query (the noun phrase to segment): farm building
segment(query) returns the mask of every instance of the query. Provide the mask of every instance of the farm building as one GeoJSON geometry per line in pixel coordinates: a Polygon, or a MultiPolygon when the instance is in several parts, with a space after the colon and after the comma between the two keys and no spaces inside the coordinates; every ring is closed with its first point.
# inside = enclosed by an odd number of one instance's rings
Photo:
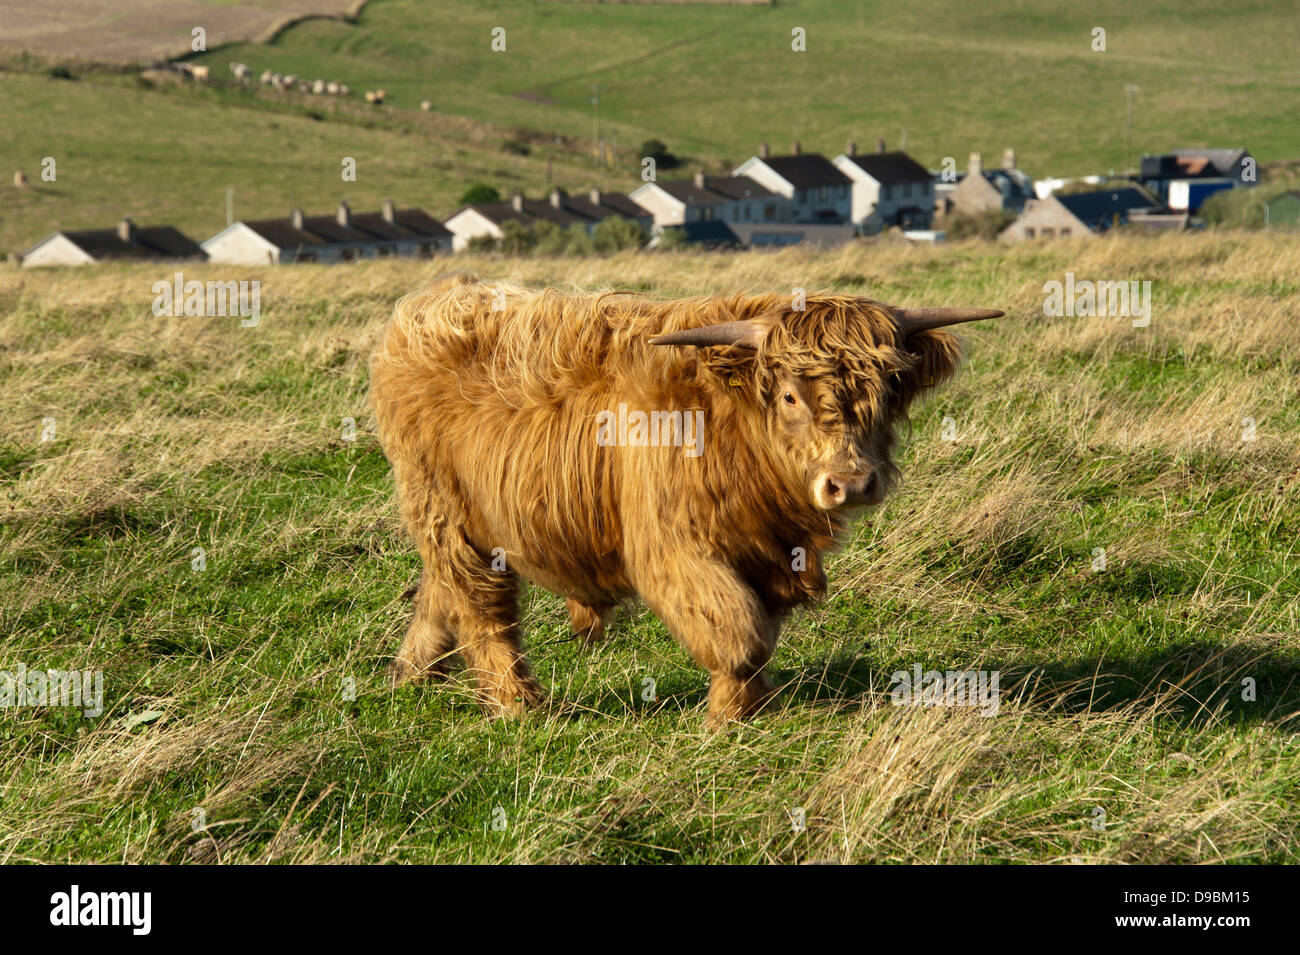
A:
{"type": "Polygon", "coordinates": [[[802,152],[800,143],[796,141],[789,156],[772,157],[765,143],[760,146],[759,155],[752,157],[733,171],[733,177],[748,177],[764,188],[789,200],[788,222],[850,222],[852,217],[852,180],[824,155],[802,152]]]}
{"type": "Polygon", "coordinates": [[[1044,199],[1029,200],[1018,218],[998,235],[1004,241],[1093,235],[1145,216],[1153,217],[1152,225],[1165,224],[1161,206],[1152,196],[1136,188],[1048,196],[1044,199]]]}
{"type": "Polygon", "coordinates": [[[391,201],[386,200],[378,213],[353,215],[346,202],[341,202],[334,215],[309,217],[297,209],[287,218],[236,222],[203,243],[203,248],[212,262],[246,265],[352,261],[361,258],[395,255],[428,257],[451,249],[451,235],[441,224],[418,209],[397,210],[391,201]]]}
{"type": "MultiPolygon", "coordinates": [[[[1169,201],[1170,186],[1176,182],[1187,183],[1200,180],[1217,180],[1219,189],[1255,185],[1255,160],[1245,148],[1217,149],[1190,149],[1180,148],[1166,154],[1144,155],[1141,160],[1139,182],[1163,201],[1169,201]]],[[[1206,190],[1202,187],[1192,190],[1203,194],[1206,190]]]]}
{"type": "Polygon", "coordinates": [[[931,222],[934,206],[933,175],[903,151],[886,152],[882,140],[876,153],[858,154],[855,143],[849,142],[845,152],[833,161],[835,166],[851,180],[852,203],[850,221],[868,234],[875,234],[887,227],[897,225],[906,228],[927,228],[931,222]]]}
{"type": "Polygon", "coordinates": [[[1034,184],[1031,177],[1018,168],[1015,151],[1009,148],[1004,150],[1000,167],[992,170],[984,169],[980,152],[972,152],[969,157],[967,173],[958,179],[956,186],[936,188],[935,215],[956,215],[975,216],[1000,210],[1015,213],[1021,212],[1027,202],[1035,197],[1034,184]]]}
{"type": "Polygon", "coordinates": [[[204,251],[198,244],[170,226],[136,227],[129,218],[123,218],[114,229],[54,232],[21,255],[22,267],[86,265],[113,259],[156,260],[204,259],[204,251]]]}

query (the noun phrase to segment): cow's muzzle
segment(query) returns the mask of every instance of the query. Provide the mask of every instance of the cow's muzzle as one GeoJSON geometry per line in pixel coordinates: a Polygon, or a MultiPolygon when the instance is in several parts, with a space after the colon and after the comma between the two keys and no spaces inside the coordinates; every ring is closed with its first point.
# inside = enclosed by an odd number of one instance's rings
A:
{"type": "Polygon", "coordinates": [[[871,472],[861,475],[850,475],[826,472],[819,475],[813,485],[813,494],[814,502],[821,510],[832,510],[841,507],[874,505],[879,503],[881,498],[880,483],[875,473],[871,472]]]}

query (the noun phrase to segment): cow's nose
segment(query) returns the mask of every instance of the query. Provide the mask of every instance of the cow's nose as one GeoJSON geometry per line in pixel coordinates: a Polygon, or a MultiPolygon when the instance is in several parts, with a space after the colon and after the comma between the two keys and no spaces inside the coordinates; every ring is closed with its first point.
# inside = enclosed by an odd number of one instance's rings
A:
{"type": "Polygon", "coordinates": [[[872,474],[856,477],[833,473],[825,473],[819,477],[816,487],[817,504],[827,510],[841,506],[847,502],[862,501],[866,499],[866,494],[872,480],[872,474]]]}

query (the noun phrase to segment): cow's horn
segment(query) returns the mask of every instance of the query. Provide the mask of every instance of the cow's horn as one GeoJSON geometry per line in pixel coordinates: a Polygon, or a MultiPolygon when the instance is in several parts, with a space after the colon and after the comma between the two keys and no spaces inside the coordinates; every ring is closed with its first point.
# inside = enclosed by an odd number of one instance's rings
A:
{"type": "Polygon", "coordinates": [[[905,336],[922,331],[961,323],[1001,317],[1006,313],[998,309],[931,307],[909,308],[891,307],[899,327],[905,336]]]}
{"type": "Polygon", "coordinates": [[[671,345],[690,345],[702,347],[713,346],[733,346],[756,349],[765,330],[763,326],[746,321],[734,321],[720,324],[687,329],[658,336],[650,339],[651,344],[658,346],[671,345]]]}

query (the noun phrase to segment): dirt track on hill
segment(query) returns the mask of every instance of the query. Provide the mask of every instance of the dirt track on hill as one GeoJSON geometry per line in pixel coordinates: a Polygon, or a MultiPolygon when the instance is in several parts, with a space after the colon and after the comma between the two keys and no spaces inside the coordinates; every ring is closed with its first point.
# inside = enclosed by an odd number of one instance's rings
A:
{"type": "Polygon", "coordinates": [[[27,0],[0,0],[0,23],[4,23],[0,51],[33,53],[59,59],[118,64],[146,63],[189,55],[193,27],[203,26],[208,50],[228,43],[269,40],[293,22],[310,17],[354,19],[366,0],[254,0],[248,5],[211,4],[192,0],[61,0],[57,3],[35,4],[27,0]]]}

